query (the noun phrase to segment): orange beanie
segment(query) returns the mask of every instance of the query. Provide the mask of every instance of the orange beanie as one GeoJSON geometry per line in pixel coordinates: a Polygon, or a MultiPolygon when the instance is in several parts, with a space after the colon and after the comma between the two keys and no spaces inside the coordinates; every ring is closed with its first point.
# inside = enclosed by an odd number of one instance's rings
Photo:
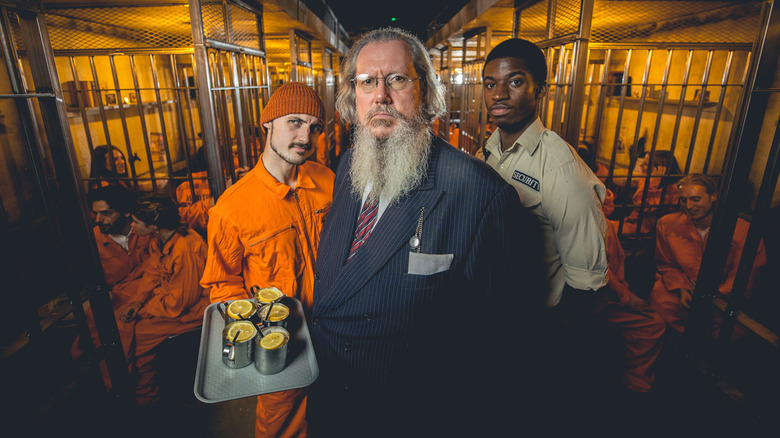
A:
{"type": "Polygon", "coordinates": [[[280,117],[291,114],[306,114],[319,118],[321,122],[324,122],[324,107],[319,97],[314,89],[305,84],[298,82],[287,82],[275,91],[262,112],[260,122],[264,124],[280,117]]]}

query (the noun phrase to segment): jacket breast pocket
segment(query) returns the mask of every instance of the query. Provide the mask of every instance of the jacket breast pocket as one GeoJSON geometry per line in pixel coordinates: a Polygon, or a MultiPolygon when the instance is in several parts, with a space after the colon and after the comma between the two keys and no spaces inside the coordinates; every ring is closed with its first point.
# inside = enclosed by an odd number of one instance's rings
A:
{"type": "Polygon", "coordinates": [[[254,273],[260,273],[262,277],[270,281],[296,278],[303,272],[302,247],[299,235],[298,225],[294,223],[286,227],[267,234],[249,242],[246,248],[247,268],[254,273]]]}

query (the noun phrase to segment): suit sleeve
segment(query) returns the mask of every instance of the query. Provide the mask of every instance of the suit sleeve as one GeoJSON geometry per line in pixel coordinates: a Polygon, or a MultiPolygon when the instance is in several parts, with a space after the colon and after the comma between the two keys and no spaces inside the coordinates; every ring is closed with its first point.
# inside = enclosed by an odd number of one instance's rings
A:
{"type": "Polygon", "coordinates": [[[607,260],[605,244],[606,224],[597,188],[590,179],[578,162],[569,162],[545,176],[544,180],[548,187],[544,196],[542,207],[554,230],[555,243],[559,253],[565,274],[566,283],[575,289],[588,290],[597,290],[606,284],[607,260]]]}
{"type": "Polygon", "coordinates": [[[248,297],[248,293],[245,289],[242,275],[244,247],[240,240],[237,228],[217,210],[211,209],[212,213],[208,225],[208,254],[204,273],[201,279],[201,285],[205,288],[211,288],[209,301],[214,302],[248,297]]]}

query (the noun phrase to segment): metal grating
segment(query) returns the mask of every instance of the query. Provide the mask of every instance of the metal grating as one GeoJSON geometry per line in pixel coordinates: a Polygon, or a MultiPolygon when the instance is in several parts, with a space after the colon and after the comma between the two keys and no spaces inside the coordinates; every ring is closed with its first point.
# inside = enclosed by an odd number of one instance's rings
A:
{"type": "Polygon", "coordinates": [[[261,39],[257,17],[254,13],[243,8],[231,5],[230,8],[232,43],[241,46],[258,50],[261,49],[260,43],[261,39]]]}
{"type": "Polygon", "coordinates": [[[220,2],[202,2],[201,11],[202,16],[204,37],[215,40],[229,43],[225,22],[223,2],[219,1],[220,2]]]}
{"type": "Polygon", "coordinates": [[[594,4],[591,43],[645,43],[652,42],[675,43],[752,43],[759,25],[760,2],[744,2],[656,1],[619,1],[597,0],[594,4]]]}
{"type": "Polygon", "coordinates": [[[554,12],[554,23],[553,36],[558,37],[578,32],[580,19],[580,10],[581,4],[580,0],[561,0],[556,3],[556,8],[554,12]]]}
{"type": "Polygon", "coordinates": [[[202,16],[204,37],[213,40],[258,50],[262,50],[260,28],[257,15],[253,12],[238,6],[220,1],[218,2],[203,2],[201,10],[202,16]]]}
{"type": "Polygon", "coordinates": [[[44,14],[47,24],[53,51],[84,50],[173,48],[192,47],[193,44],[188,5],[168,5],[170,6],[107,7],[47,9],[44,14]]]}
{"type": "Polygon", "coordinates": [[[548,2],[544,0],[529,7],[521,11],[519,17],[519,22],[518,37],[526,39],[533,42],[539,42],[547,39],[547,16],[548,2]]]}

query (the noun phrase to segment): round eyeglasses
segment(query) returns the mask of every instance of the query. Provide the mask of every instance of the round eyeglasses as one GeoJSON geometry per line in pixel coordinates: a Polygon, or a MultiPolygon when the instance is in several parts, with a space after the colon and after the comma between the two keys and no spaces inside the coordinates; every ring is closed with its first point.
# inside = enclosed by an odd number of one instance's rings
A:
{"type": "Polygon", "coordinates": [[[411,78],[402,74],[391,74],[385,77],[377,77],[366,74],[359,74],[352,80],[362,92],[372,92],[378,85],[378,80],[383,79],[386,85],[390,90],[397,91],[401,91],[409,87],[413,81],[419,80],[421,78],[411,78]]]}

